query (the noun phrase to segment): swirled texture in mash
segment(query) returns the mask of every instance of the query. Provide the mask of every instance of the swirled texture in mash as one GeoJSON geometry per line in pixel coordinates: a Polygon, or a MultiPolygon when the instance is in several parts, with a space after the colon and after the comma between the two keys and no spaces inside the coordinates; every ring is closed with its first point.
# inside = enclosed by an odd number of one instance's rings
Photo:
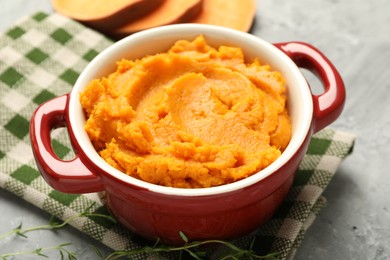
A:
{"type": "Polygon", "coordinates": [[[212,187],[229,183],[245,178],[265,168],[278,158],[289,142],[291,135],[291,124],[286,108],[285,83],[281,73],[272,70],[257,59],[249,63],[245,62],[242,50],[236,47],[222,46],[216,49],[208,45],[202,35],[191,41],[179,40],[165,53],[161,53],[134,60],[122,60],[117,63],[117,70],[106,77],[91,81],[80,95],[81,104],[85,111],[87,119],[85,128],[92,142],[99,153],[110,165],[131,176],[154,184],[184,188],[212,187]]]}

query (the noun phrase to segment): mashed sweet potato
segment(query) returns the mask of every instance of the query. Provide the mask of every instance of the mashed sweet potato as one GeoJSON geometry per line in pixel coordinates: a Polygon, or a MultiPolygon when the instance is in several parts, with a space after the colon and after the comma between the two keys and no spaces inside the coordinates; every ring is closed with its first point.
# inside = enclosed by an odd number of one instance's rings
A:
{"type": "Polygon", "coordinates": [[[178,40],[167,52],[149,56],[136,60],[122,60],[118,62],[116,71],[106,77],[91,81],[79,97],[87,117],[85,128],[97,151],[110,165],[131,176],[154,184],[177,187],[193,188],[217,186],[233,182],[247,177],[266,167],[278,158],[289,142],[291,134],[291,125],[286,108],[285,83],[280,73],[272,70],[258,60],[246,63],[241,48],[222,46],[216,49],[208,45],[201,35],[192,41],[178,40]]]}

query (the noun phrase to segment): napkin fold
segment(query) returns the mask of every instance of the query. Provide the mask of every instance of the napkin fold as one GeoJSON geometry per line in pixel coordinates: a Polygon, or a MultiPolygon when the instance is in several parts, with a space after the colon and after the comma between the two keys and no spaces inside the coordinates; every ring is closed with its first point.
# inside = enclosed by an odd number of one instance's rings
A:
{"type": "MultiPolygon", "coordinates": [[[[101,214],[110,215],[99,199],[98,194],[65,194],[55,190],[46,184],[37,169],[31,150],[29,136],[29,120],[36,107],[43,102],[70,91],[79,74],[90,61],[101,51],[112,44],[111,40],[103,35],[61,15],[38,12],[17,22],[14,26],[0,35],[0,161],[0,187],[10,192],[63,220],[87,210],[101,214]]],[[[325,129],[313,136],[309,149],[300,165],[292,188],[281,207],[271,220],[252,233],[234,241],[237,246],[247,248],[252,244],[253,250],[260,254],[279,252],[280,259],[292,259],[307,229],[314,220],[316,215],[327,201],[320,195],[331,180],[342,160],[352,152],[355,136],[330,129],[325,129]]],[[[106,245],[114,250],[129,250],[145,246],[135,235],[120,225],[103,218],[91,217],[80,217],[71,222],[71,225],[106,245]]],[[[72,151],[65,128],[52,132],[52,144],[58,156],[64,159],[72,159],[72,151]]],[[[216,258],[226,248],[218,247],[208,256],[216,258]]],[[[134,259],[144,259],[147,255],[141,254],[134,257],[134,259]]]]}

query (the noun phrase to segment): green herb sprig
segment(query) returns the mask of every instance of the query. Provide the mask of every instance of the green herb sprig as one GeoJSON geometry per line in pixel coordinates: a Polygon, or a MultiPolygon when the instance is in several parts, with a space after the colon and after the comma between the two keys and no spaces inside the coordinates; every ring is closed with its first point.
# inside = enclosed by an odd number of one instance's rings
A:
{"type": "Polygon", "coordinates": [[[20,224],[15,228],[8,232],[1,235],[0,234],[0,239],[2,239],[8,236],[15,234],[22,237],[27,238],[27,237],[26,233],[33,232],[31,231],[46,230],[55,230],[60,229],[64,227],[74,220],[81,217],[96,217],[105,218],[111,221],[116,222],[116,220],[112,217],[107,215],[95,213],[90,212],[91,208],[96,204],[94,203],[92,204],[82,212],[78,214],[76,214],[68,218],[63,221],[58,220],[55,216],[51,216],[49,223],[50,224],[44,225],[31,227],[24,229],[22,227],[22,223],[20,224]]]}
{"type": "MultiPolygon", "coordinates": [[[[23,228],[22,222],[16,227],[9,231],[3,234],[0,234],[0,240],[12,235],[16,235],[24,238],[28,238],[26,234],[34,231],[47,230],[57,230],[63,228],[76,219],[82,217],[96,217],[105,218],[111,221],[116,222],[116,221],[113,217],[102,214],[96,213],[91,213],[91,208],[94,207],[95,203],[93,203],[82,212],[74,215],[62,221],[55,217],[56,216],[51,216],[49,223],[45,225],[33,226],[34,227],[23,228]]],[[[0,259],[5,260],[11,257],[19,256],[24,255],[35,255],[46,258],[48,257],[44,252],[55,250],[59,252],[61,259],[76,260],[77,258],[77,254],[67,249],[72,243],[66,243],[48,247],[43,247],[35,249],[30,251],[16,252],[0,254],[0,259]]]]}
{"type": "Polygon", "coordinates": [[[113,260],[118,259],[122,257],[126,257],[130,258],[134,255],[144,253],[160,256],[161,253],[168,253],[179,252],[179,259],[183,259],[184,252],[194,259],[199,260],[203,260],[206,256],[206,252],[200,247],[207,245],[221,245],[227,248],[229,252],[225,255],[218,258],[222,260],[232,259],[236,260],[241,259],[278,259],[279,253],[273,253],[261,256],[262,255],[257,255],[252,249],[253,241],[248,249],[242,249],[230,242],[221,240],[214,240],[196,241],[190,242],[188,238],[185,233],[180,231],[179,234],[184,243],[184,246],[169,246],[160,244],[158,240],[156,242],[153,246],[147,246],[137,249],[126,251],[116,251],[107,256],[104,260],[113,260]]]}
{"type": "Polygon", "coordinates": [[[37,248],[37,249],[30,251],[17,252],[11,253],[7,253],[0,255],[0,258],[4,260],[8,259],[10,257],[25,255],[31,255],[33,254],[42,257],[48,258],[48,257],[45,253],[46,251],[55,250],[59,252],[61,259],[62,260],[66,259],[71,260],[77,260],[77,257],[75,252],[71,251],[66,248],[68,246],[72,244],[70,243],[64,243],[66,244],[62,244],[50,247],[37,248]]]}
{"type": "MultiPolygon", "coordinates": [[[[279,253],[273,253],[261,256],[256,254],[253,250],[253,241],[248,249],[243,249],[238,247],[231,242],[220,240],[190,241],[184,232],[178,232],[183,242],[183,246],[170,246],[162,244],[158,240],[151,246],[146,246],[134,249],[121,251],[115,251],[104,257],[102,254],[97,248],[93,247],[98,257],[105,260],[113,260],[123,258],[131,259],[132,256],[139,254],[147,254],[154,255],[161,258],[163,253],[178,253],[178,258],[183,259],[185,255],[197,260],[205,259],[207,253],[202,249],[206,245],[220,245],[226,248],[226,253],[219,259],[278,259],[279,253]]],[[[16,235],[24,238],[28,238],[26,234],[30,232],[41,230],[55,230],[63,228],[75,219],[82,217],[98,217],[105,218],[116,223],[116,220],[110,216],[104,215],[105,214],[91,213],[90,211],[94,204],[93,204],[82,212],[74,215],[62,221],[53,216],[50,219],[49,224],[25,228],[20,224],[15,228],[10,231],[0,235],[0,240],[11,235],[16,235]]],[[[65,259],[72,260],[77,260],[77,254],[74,252],[69,250],[68,247],[73,243],[65,243],[54,246],[38,248],[30,251],[6,253],[0,255],[0,259],[5,260],[10,259],[8,258],[24,255],[36,255],[40,257],[48,258],[45,252],[54,250],[58,251],[61,260],[65,259]]]]}

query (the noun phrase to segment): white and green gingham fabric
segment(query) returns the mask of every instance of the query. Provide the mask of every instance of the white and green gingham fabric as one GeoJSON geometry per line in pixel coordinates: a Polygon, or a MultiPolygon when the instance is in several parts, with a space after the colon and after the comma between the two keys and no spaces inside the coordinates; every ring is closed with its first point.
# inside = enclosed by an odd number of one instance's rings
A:
{"type": "MultiPolygon", "coordinates": [[[[70,92],[72,87],[79,74],[92,58],[112,43],[110,39],[74,21],[57,14],[47,14],[39,12],[20,21],[11,28],[0,35],[0,187],[13,193],[21,198],[58,217],[64,219],[84,211],[91,206],[92,211],[102,214],[109,214],[100,201],[97,194],[74,195],[58,192],[47,185],[38,172],[31,150],[29,138],[29,121],[32,113],[39,104],[54,97],[70,92]]],[[[234,241],[242,248],[248,247],[250,242],[254,239],[254,250],[261,254],[280,252],[280,259],[292,258],[304,234],[325,202],[321,195],[335,173],[340,163],[353,149],[354,135],[326,129],[313,136],[309,149],[298,170],[292,189],[280,209],[270,221],[249,235],[234,241]]],[[[121,226],[103,218],[89,217],[82,217],[70,222],[71,225],[106,245],[114,250],[124,250],[142,247],[143,243],[133,234],[121,226]]],[[[59,158],[72,158],[72,153],[65,130],[53,132],[53,146],[59,158]]],[[[216,248],[213,252],[214,257],[223,249],[216,248]]],[[[146,255],[137,255],[136,259],[143,259],[146,255]]]]}

